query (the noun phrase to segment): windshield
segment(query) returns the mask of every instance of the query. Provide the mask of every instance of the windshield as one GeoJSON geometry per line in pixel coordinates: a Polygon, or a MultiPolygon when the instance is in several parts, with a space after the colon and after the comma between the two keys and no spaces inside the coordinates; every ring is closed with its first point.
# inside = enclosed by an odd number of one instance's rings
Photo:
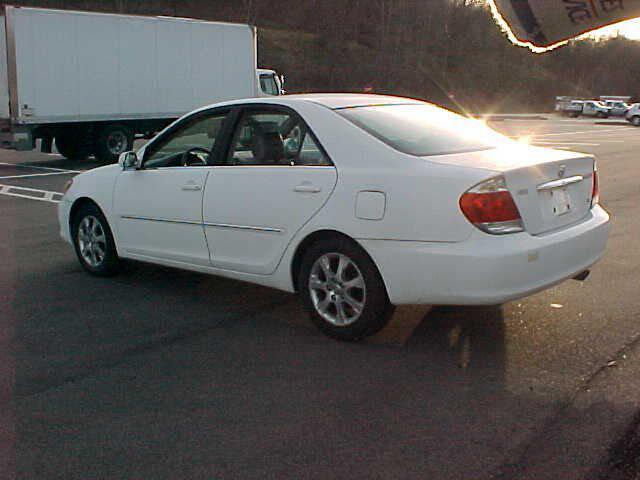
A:
{"type": "Polygon", "coordinates": [[[410,104],[406,105],[392,105],[370,106],[341,109],[336,112],[372,135],[401,152],[417,156],[443,155],[491,149],[511,141],[507,137],[502,136],[479,121],[466,118],[441,108],[425,104],[410,104]]]}

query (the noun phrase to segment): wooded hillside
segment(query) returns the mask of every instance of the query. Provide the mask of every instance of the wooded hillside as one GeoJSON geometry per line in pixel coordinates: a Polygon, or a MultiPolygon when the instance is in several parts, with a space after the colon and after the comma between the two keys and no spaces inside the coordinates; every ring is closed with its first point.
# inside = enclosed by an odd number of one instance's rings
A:
{"type": "Polygon", "coordinates": [[[274,68],[287,75],[287,91],[360,91],[370,86],[377,92],[394,93],[413,96],[471,111],[543,111],[552,109],[555,95],[595,96],[605,94],[640,95],[640,42],[621,38],[581,41],[548,53],[536,55],[510,44],[494,22],[483,0],[118,0],[24,0],[9,3],[74,9],[147,14],[160,14],[252,23],[259,27],[259,62],[261,66],[274,68]]]}

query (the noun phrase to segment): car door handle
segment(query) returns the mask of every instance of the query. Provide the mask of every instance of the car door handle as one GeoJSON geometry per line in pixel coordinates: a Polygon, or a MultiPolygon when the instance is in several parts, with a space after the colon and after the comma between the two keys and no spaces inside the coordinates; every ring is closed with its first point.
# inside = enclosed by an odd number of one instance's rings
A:
{"type": "Polygon", "coordinates": [[[202,190],[202,186],[198,185],[186,184],[188,185],[184,185],[182,188],[183,191],[200,191],[202,190]]]}
{"type": "Polygon", "coordinates": [[[307,184],[302,184],[302,185],[295,186],[294,191],[300,193],[319,193],[323,190],[321,188],[313,185],[307,184]]]}

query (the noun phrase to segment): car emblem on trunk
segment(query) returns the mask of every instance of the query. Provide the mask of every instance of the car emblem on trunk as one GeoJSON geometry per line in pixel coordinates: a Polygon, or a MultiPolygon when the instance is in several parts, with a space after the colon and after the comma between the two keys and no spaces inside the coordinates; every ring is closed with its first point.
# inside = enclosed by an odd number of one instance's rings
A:
{"type": "Polygon", "coordinates": [[[558,177],[560,178],[564,178],[566,174],[566,165],[561,165],[558,173],[558,177]]]}

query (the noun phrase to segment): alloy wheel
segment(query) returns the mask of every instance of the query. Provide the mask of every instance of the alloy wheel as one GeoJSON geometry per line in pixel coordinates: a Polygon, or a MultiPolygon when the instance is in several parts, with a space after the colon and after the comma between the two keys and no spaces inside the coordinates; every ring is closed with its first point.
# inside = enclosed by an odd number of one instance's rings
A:
{"type": "Polygon", "coordinates": [[[328,253],[317,259],[312,268],[309,279],[309,291],[314,308],[321,317],[334,326],[344,327],[354,324],[362,315],[366,302],[366,285],[362,273],[356,264],[347,255],[336,253],[328,253]]]}
{"type": "Polygon", "coordinates": [[[78,228],[78,244],[81,256],[86,263],[93,268],[99,267],[105,260],[107,248],[107,239],[104,228],[100,222],[96,217],[90,215],[83,218],[78,228]]]}

